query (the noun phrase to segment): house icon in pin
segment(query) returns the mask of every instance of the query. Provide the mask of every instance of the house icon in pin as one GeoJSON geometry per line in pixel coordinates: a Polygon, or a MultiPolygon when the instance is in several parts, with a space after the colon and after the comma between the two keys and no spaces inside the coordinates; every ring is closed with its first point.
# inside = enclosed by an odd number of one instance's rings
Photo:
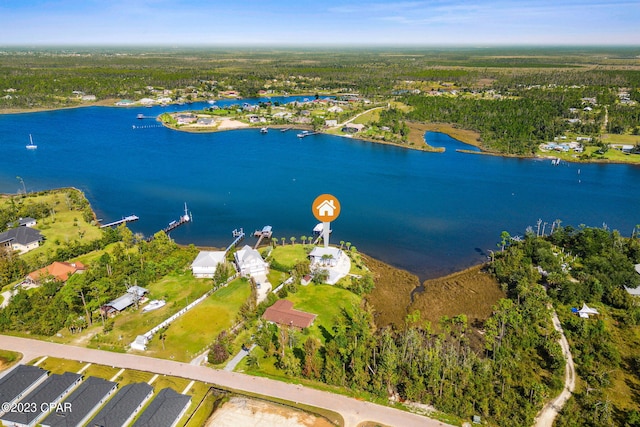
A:
{"type": "Polygon", "coordinates": [[[335,204],[333,199],[329,199],[324,201],[319,205],[315,208],[318,210],[318,215],[322,217],[332,217],[336,208],[335,204]]]}

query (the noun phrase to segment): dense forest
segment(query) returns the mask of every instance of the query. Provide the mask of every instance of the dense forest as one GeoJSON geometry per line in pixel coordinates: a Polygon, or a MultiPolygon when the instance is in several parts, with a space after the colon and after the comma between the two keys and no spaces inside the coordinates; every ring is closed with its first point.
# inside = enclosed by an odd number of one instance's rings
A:
{"type": "MultiPolygon", "coordinates": [[[[436,326],[422,320],[420,312],[407,314],[404,328],[378,327],[373,320],[373,308],[366,305],[343,311],[332,329],[325,332],[325,342],[288,328],[264,324],[255,338],[265,358],[275,358],[277,367],[289,376],[304,378],[369,393],[377,397],[422,402],[465,419],[478,414],[494,425],[530,425],[543,404],[562,390],[565,362],[558,341],[558,334],[551,325],[551,306],[556,306],[571,344],[581,381],[577,393],[559,421],[564,426],[591,425],[637,425],[638,412],[609,398],[613,372],[628,364],[632,367],[628,374],[640,379],[637,362],[640,354],[632,345],[630,354],[622,357],[607,318],[583,319],[571,313],[570,307],[587,302],[616,319],[624,330],[632,334],[640,328],[640,309],[623,287],[640,285],[640,277],[634,270],[634,263],[640,262],[640,239],[636,236],[629,239],[607,229],[562,227],[558,222],[550,236],[535,235],[530,229],[523,239],[512,240],[507,232],[502,235],[502,249],[486,267],[500,281],[509,298],[498,301],[491,316],[481,327],[485,342],[482,348],[473,347],[469,341],[468,321],[464,314],[442,318],[436,326]]],[[[250,363],[257,370],[262,362],[258,356],[252,356],[250,363]]],[[[640,397],[631,389],[633,401],[637,403],[640,397]]]]}

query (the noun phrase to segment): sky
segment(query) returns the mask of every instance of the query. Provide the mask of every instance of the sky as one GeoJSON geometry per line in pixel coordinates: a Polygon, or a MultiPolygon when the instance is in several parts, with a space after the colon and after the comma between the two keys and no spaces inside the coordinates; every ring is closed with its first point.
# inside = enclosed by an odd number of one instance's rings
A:
{"type": "Polygon", "coordinates": [[[274,1],[240,0],[0,0],[0,46],[15,45],[95,45],[224,46],[238,45],[255,46],[317,46],[340,45],[346,46],[377,45],[417,46],[550,45],[640,45],[640,2],[623,0],[471,0],[387,1],[279,0],[274,1]]]}

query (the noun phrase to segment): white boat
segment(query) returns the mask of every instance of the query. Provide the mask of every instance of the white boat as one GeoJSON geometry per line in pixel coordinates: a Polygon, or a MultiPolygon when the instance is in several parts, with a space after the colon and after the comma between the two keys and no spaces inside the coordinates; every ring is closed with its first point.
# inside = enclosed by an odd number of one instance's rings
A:
{"type": "Polygon", "coordinates": [[[268,129],[267,127],[263,127],[260,129],[260,133],[264,134],[268,133],[268,129]]]}
{"type": "Polygon", "coordinates": [[[142,311],[145,312],[152,311],[161,308],[167,303],[163,300],[152,300],[144,307],[142,311]]]}
{"type": "Polygon", "coordinates": [[[37,149],[37,145],[34,144],[32,139],[32,135],[30,134],[29,133],[30,143],[25,147],[28,149],[37,149]]]}
{"type": "Polygon", "coordinates": [[[302,131],[302,132],[297,134],[298,139],[299,138],[303,138],[308,135],[310,134],[310,132],[305,130],[306,131],[302,131]]]}

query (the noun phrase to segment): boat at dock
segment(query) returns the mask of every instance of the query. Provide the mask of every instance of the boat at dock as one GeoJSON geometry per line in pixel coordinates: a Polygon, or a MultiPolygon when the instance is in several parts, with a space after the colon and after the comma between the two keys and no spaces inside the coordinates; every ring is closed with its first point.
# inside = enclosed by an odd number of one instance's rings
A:
{"type": "Polygon", "coordinates": [[[309,133],[311,132],[304,130],[306,131],[303,131],[297,134],[298,139],[299,138],[303,138],[311,134],[309,133]]]}
{"type": "Polygon", "coordinates": [[[37,149],[37,145],[33,143],[32,135],[30,134],[29,135],[30,142],[26,146],[26,148],[31,150],[36,149],[37,149]]]}
{"type": "Polygon", "coordinates": [[[263,127],[260,129],[260,133],[264,134],[268,133],[268,129],[267,127],[263,127]]]}

